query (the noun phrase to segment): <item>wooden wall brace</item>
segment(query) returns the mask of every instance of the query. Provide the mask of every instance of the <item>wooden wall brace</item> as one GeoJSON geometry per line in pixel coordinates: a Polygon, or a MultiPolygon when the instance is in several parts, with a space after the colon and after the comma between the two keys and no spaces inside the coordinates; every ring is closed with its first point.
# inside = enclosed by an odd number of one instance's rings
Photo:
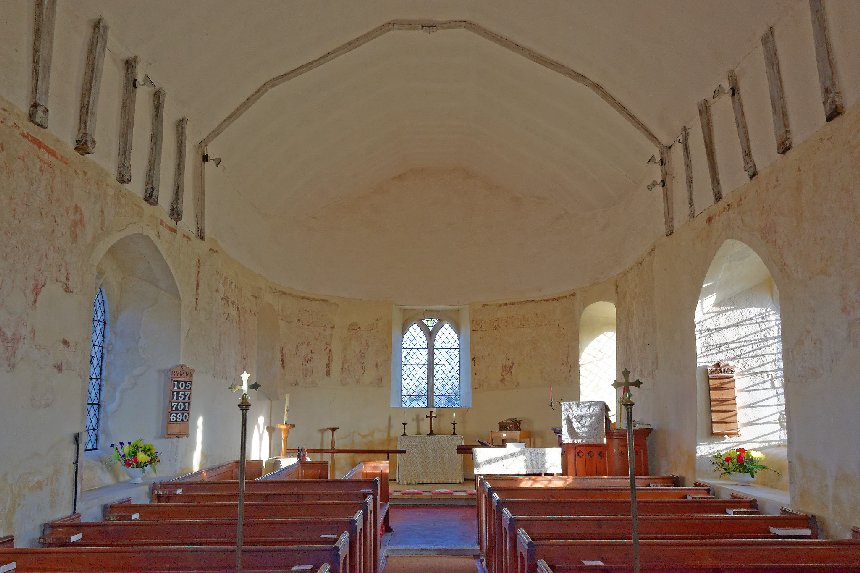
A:
{"type": "Polygon", "coordinates": [[[844,110],[842,97],[835,65],[835,61],[829,37],[826,13],[823,0],[809,0],[817,67],[819,76],[822,98],[826,121],[828,122],[842,114],[844,110]]]}
{"type": "Polygon", "coordinates": [[[665,146],[661,146],[660,151],[660,162],[662,186],[662,191],[664,207],[664,218],[665,232],[666,236],[672,235],[674,231],[674,195],[673,172],[672,172],[670,147],[665,146]]]}
{"type": "Polygon", "coordinates": [[[120,129],[118,151],[117,182],[125,184],[130,183],[132,179],[131,168],[131,156],[133,144],[136,98],[137,89],[136,83],[138,59],[136,56],[125,60],[125,71],[121,106],[120,129]]]}
{"type": "Polygon", "coordinates": [[[689,130],[685,125],[682,129],[681,139],[683,154],[685,169],[685,175],[688,205],[688,218],[692,219],[696,216],[694,196],[693,177],[693,172],[691,156],[689,145],[689,130]]]}
{"type": "Polygon", "coordinates": [[[713,126],[709,100],[704,99],[699,102],[698,107],[707,161],[714,201],[716,203],[722,200],[722,193],[716,154],[715,143],[713,135],[713,126]]]}
{"type": "Polygon", "coordinates": [[[163,117],[166,94],[165,89],[157,88],[153,95],[153,108],[150,143],[145,183],[144,200],[151,205],[157,205],[159,200],[160,178],[160,170],[162,155],[163,129],[163,117]]]}
{"type": "Polygon", "coordinates": [[[88,51],[80,107],[78,132],[75,149],[80,155],[93,154],[96,143],[94,135],[96,125],[97,109],[108,31],[108,27],[103,18],[99,18],[94,24],[88,51]]]}
{"type": "Polygon", "coordinates": [[[177,138],[176,161],[174,185],[174,194],[169,215],[172,220],[177,223],[182,220],[183,216],[185,176],[186,158],[186,135],[188,119],[184,117],[177,121],[176,130],[177,138]]]}
{"type": "Polygon", "coordinates": [[[757,173],[757,168],[752,153],[750,139],[738,79],[734,70],[728,71],[728,79],[735,122],[744,165],[744,169],[750,179],[754,178],[757,173]]]}
{"type": "Polygon", "coordinates": [[[768,82],[774,129],[778,153],[783,154],[792,148],[792,138],[779,61],[773,28],[771,26],[761,39],[764,56],[766,73],[768,82]]]}
{"type": "Polygon", "coordinates": [[[196,163],[198,180],[198,184],[194,186],[193,190],[194,196],[195,215],[197,235],[199,239],[204,240],[206,235],[205,222],[205,164],[202,157],[208,153],[206,145],[201,144],[197,146],[197,156],[196,163]]]}
{"type": "Polygon", "coordinates": [[[29,118],[31,122],[43,128],[47,128],[49,112],[48,105],[55,21],[56,17],[56,0],[37,0],[35,4],[35,13],[32,70],[32,101],[29,110],[29,118]]]}

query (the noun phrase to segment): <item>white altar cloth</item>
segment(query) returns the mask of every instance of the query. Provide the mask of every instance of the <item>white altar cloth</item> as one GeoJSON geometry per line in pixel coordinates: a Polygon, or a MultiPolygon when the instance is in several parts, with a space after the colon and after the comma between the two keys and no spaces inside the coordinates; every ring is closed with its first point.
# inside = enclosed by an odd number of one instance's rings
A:
{"type": "Polygon", "coordinates": [[[402,484],[439,483],[462,483],[464,479],[463,457],[457,453],[457,446],[465,443],[462,435],[408,435],[398,437],[398,449],[406,449],[406,454],[399,454],[397,458],[397,483],[402,484]]]}
{"type": "Polygon", "coordinates": [[[474,471],[475,475],[523,475],[562,474],[561,448],[526,448],[509,447],[505,448],[473,448],[474,471]]]}

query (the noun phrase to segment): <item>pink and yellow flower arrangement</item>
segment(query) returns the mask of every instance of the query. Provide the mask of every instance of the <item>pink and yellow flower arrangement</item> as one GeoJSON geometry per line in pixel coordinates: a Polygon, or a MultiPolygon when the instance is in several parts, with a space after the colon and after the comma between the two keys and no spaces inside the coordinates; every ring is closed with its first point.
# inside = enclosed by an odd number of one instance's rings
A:
{"type": "Polygon", "coordinates": [[[153,444],[147,443],[143,443],[142,439],[138,439],[132,442],[119,442],[119,444],[111,444],[113,451],[111,459],[127,468],[151,468],[155,473],[157,464],[160,462],[160,457],[153,444]]]}

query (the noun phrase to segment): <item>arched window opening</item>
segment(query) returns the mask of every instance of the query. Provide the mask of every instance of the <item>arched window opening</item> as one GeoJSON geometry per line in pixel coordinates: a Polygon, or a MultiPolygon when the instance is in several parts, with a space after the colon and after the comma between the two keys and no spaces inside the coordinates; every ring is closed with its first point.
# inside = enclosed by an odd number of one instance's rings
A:
{"type": "Polygon", "coordinates": [[[426,407],[430,404],[436,408],[453,408],[461,406],[460,370],[460,345],[459,336],[451,324],[434,317],[428,317],[412,323],[403,335],[401,355],[402,372],[401,383],[401,407],[426,407]]]}
{"type": "Polygon", "coordinates": [[[99,287],[93,302],[90,362],[86,412],[86,437],[85,450],[90,451],[98,449],[103,382],[105,347],[107,328],[107,307],[105,294],[103,289],[99,287]]]}
{"type": "Polygon", "coordinates": [[[616,310],[614,304],[607,302],[597,302],[584,309],[580,323],[580,401],[604,401],[614,413],[617,414],[616,391],[612,384],[616,377],[616,310]]]}
{"type": "Polygon", "coordinates": [[[779,295],[768,269],[758,255],[741,241],[729,240],[717,252],[705,278],[696,311],[695,323],[698,371],[698,403],[699,407],[697,469],[699,475],[712,476],[709,456],[715,452],[739,447],[764,451],[767,464],[782,473],[762,472],[756,478],[756,483],[787,489],[786,449],[788,436],[786,427],[779,295]],[[708,368],[718,363],[733,366],[737,431],[724,432],[714,422],[725,418],[725,397],[721,395],[712,396],[708,379],[708,368]]]}

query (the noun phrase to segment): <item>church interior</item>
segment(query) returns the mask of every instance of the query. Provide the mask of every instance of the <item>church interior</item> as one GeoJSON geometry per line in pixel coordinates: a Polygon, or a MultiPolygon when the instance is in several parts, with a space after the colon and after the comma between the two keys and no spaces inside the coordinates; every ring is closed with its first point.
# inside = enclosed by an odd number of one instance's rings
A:
{"type": "MultiPolygon", "coordinates": [[[[232,503],[232,520],[255,519],[264,481],[377,484],[340,568],[359,573],[422,571],[516,571],[517,530],[502,544],[491,500],[515,483],[573,489],[602,476],[627,495],[626,527],[642,518],[642,560],[652,559],[648,498],[661,488],[703,488],[712,503],[752,496],[753,512],[814,520],[810,535],[839,548],[833,570],[860,571],[860,376],[860,3],[854,0],[432,1],[8,0],[0,3],[0,373],[0,571],[123,571],[156,569],[99,568],[98,551],[78,549],[97,565],[29,566],[27,561],[70,516],[96,522],[128,503],[155,506],[205,483],[229,480],[232,503]],[[750,484],[732,480],[722,463],[727,451],[763,465],[750,484]],[[409,549],[417,538],[457,536],[469,539],[434,548],[409,549]],[[643,514],[634,518],[638,487],[624,488],[641,475],[643,514]],[[576,432],[586,413],[596,439],[576,432]],[[122,450],[131,443],[153,444],[144,454],[122,450]],[[147,465],[141,484],[125,470],[147,465]]],[[[565,562],[535,530],[531,542],[545,558],[527,571],[610,571],[565,562]]],[[[320,492],[325,503],[355,503],[357,489],[320,492]]],[[[235,552],[262,571],[264,543],[235,552]]],[[[234,529],[224,546],[242,542],[234,529]]]]}

